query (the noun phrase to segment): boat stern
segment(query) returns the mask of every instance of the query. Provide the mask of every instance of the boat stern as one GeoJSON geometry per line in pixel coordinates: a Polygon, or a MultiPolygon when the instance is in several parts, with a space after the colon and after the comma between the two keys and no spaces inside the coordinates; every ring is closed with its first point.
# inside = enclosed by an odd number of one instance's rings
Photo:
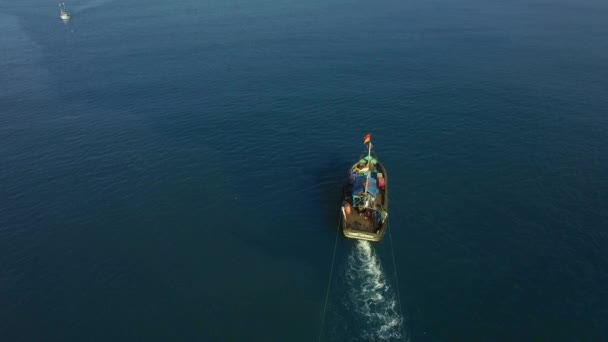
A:
{"type": "Polygon", "coordinates": [[[376,242],[380,241],[383,237],[385,230],[384,228],[377,233],[369,232],[358,230],[351,229],[343,226],[343,233],[345,237],[353,239],[369,241],[376,242]]]}

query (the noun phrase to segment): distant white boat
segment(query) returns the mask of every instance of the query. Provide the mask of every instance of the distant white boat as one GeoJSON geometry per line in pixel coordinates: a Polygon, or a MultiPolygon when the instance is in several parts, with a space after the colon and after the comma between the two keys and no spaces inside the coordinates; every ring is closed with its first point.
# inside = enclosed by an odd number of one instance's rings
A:
{"type": "Polygon", "coordinates": [[[60,10],[60,18],[63,20],[69,20],[71,17],[71,13],[67,10],[64,2],[60,2],[59,4],[60,10]]]}

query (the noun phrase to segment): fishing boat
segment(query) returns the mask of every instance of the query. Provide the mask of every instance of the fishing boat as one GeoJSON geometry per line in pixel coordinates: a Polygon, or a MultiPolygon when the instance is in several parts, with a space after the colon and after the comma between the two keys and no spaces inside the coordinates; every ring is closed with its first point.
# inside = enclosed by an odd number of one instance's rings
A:
{"type": "Polygon", "coordinates": [[[71,17],[71,13],[67,10],[64,2],[60,2],[59,4],[60,10],[60,18],[63,20],[69,20],[71,17]]]}
{"type": "Polygon", "coordinates": [[[367,134],[364,138],[364,144],[367,144],[367,154],[361,156],[359,160],[350,168],[348,180],[343,189],[343,198],[341,210],[343,234],[348,238],[371,241],[381,241],[387,229],[388,207],[387,173],[385,167],[378,160],[376,154],[372,152],[371,134],[367,134]]]}

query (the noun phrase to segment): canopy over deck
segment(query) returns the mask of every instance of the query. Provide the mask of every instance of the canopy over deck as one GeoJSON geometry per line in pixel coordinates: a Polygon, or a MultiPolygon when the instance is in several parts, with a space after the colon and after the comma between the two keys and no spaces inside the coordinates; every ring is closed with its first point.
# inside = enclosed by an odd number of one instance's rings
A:
{"type": "Polygon", "coordinates": [[[376,197],[379,191],[376,179],[369,177],[368,179],[366,175],[358,175],[355,180],[353,187],[353,193],[352,191],[353,196],[363,195],[365,191],[366,183],[368,181],[367,188],[367,192],[374,197],[376,197]]]}

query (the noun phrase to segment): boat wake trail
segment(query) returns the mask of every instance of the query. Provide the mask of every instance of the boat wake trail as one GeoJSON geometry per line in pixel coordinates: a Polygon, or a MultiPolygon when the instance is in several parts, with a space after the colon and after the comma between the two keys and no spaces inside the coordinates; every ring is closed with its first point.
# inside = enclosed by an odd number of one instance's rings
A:
{"type": "Polygon", "coordinates": [[[92,0],[80,6],[75,6],[74,8],[74,12],[78,12],[78,13],[89,10],[106,5],[114,1],[115,0],[92,0]]]}
{"type": "Polygon", "coordinates": [[[408,339],[402,333],[403,318],[400,314],[394,290],[388,284],[379,259],[368,241],[357,241],[357,244],[349,256],[346,272],[346,279],[349,291],[347,305],[351,312],[357,316],[356,321],[363,323],[356,327],[362,329],[357,332],[361,341],[400,341],[408,339]]]}

